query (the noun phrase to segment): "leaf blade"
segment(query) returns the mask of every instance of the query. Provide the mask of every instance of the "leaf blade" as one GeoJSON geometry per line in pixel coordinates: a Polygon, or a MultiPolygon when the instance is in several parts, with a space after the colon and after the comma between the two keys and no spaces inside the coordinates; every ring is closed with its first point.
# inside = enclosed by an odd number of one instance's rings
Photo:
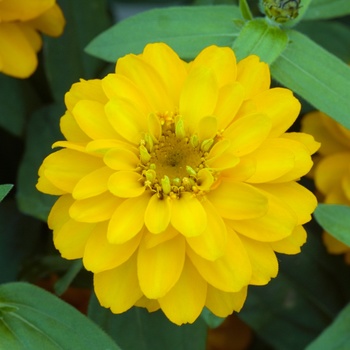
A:
{"type": "Polygon", "coordinates": [[[101,34],[89,43],[85,50],[90,54],[110,62],[115,62],[120,57],[130,53],[136,54],[141,53],[146,44],[152,42],[164,42],[171,46],[183,59],[191,59],[197,55],[203,48],[211,44],[215,44],[221,46],[231,46],[235,37],[239,34],[239,29],[233,23],[233,18],[242,18],[238,7],[231,5],[219,5],[217,6],[195,6],[171,7],[164,9],[156,9],[144,12],[128,18],[118,23],[114,26],[101,34]],[[118,41],[118,45],[114,44],[118,41]]]}
{"type": "Polygon", "coordinates": [[[350,222],[350,207],[345,205],[327,204],[319,204],[314,213],[314,215],[318,223],[329,233],[337,239],[350,247],[350,236],[349,232],[350,222]]]}
{"type": "Polygon", "coordinates": [[[0,338],[6,340],[10,346],[10,349],[25,348],[29,350],[42,349],[58,349],[62,350],[67,349],[83,350],[89,348],[119,350],[121,349],[105,334],[93,323],[83,315],[72,307],[53,295],[36,286],[20,282],[17,282],[0,285],[0,312],[1,316],[0,323],[0,338]]]}
{"type": "Polygon", "coordinates": [[[271,72],[274,78],[301,96],[316,108],[324,112],[347,128],[350,128],[350,121],[348,117],[348,112],[350,109],[350,68],[338,58],[327,51],[302,34],[292,30],[288,32],[290,42],[287,47],[271,66],[271,72]],[[328,78],[332,72],[332,79],[328,78]]]}

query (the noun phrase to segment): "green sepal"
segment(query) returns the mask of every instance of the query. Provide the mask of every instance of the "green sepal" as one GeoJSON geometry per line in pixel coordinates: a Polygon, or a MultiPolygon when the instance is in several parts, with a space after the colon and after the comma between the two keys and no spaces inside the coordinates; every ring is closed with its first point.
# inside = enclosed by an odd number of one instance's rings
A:
{"type": "Polygon", "coordinates": [[[262,61],[270,64],[276,60],[286,47],[288,42],[288,36],[283,30],[276,26],[271,26],[263,19],[255,19],[246,23],[233,45],[233,50],[234,50],[238,60],[240,60],[249,55],[252,54],[258,55],[262,61]]]}

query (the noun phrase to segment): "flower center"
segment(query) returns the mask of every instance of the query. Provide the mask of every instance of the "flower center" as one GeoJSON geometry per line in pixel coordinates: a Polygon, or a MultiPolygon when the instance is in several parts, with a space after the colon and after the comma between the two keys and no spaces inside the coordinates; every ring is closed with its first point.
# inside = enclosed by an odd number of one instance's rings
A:
{"type": "Polygon", "coordinates": [[[214,139],[205,140],[200,143],[197,135],[187,136],[185,130],[182,119],[178,117],[168,120],[156,119],[160,122],[158,136],[148,134],[141,140],[140,147],[140,159],[144,184],[150,190],[157,193],[160,199],[167,195],[173,198],[179,198],[182,192],[191,192],[197,195],[203,194],[208,191],[216,179],[215,172],[206,166],[206,161],[209,151],[215,142],[214,139]]]}

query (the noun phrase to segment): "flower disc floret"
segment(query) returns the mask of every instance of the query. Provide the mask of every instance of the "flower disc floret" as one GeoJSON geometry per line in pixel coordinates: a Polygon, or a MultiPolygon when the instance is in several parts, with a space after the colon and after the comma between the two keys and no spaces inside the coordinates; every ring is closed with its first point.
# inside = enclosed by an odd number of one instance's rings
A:
{"type": "Polygon", "coordinates": [[[288,89],[270,87],[269,67],[256,56],[250,56],[237,63],[233,50],[225,47],[208,46],[190,63],[181,60],[171,48],[162,43],[148,44],[141,55],[128,55],[118,60],[115,72],[100,80],[83,80],[73,85],[65,98],[67,110],[61,120],[61,130],[65,138],[53,146],[62,148],[48,156],[40,167],[37,188],[42,192],[60,196],[49,214],[48,223],[54,234],[54,244],[66,259],[82,258],[85,268],[93,272],[95,292],[101,304],[119,314],[134,306],[146,307],[150,312],[161,309],[173,323],[193,323],[205,306],[221,318],[241,309],[246,297],[248,285],[264,285],[277,275],[278,265],[275,253],[297,254],[306,237],[302,224],[308,222],[316,205],[315,197],[296,181],[312,167],[311,156],[319,146],[308,134],[286,132],[298,116],[301,105],[288,89]]]}

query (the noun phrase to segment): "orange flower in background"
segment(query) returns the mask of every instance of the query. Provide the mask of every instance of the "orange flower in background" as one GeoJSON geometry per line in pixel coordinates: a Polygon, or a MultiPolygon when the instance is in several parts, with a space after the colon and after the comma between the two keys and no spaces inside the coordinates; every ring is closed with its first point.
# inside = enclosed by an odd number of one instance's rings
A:
{"type": "Polygon", "coordinates": [[[234,53],[229,47],[208,46],[190,64],[183,61],[167,44],[148,44],[141,55],[130,54],[118,60],[115,72],[100,80],[82,81],[73,85],[65,97],[67,111],[61,119],[61,130],[66,140],[55,143],[54,147],[62,148],[47,157],[40,168],[37,188],[44,193],[60,196],[50,212],[48,223],[53,232],[55,245],[65,259],[83,258],[84,267],[94,273],[94,288],[101,305],[116,313],[124,312],[133,306],[146,307],[150,312],[160,308],[173,323],[180,324],[194,322],[205,306],[218,316],[223,317],[241,309],[246,297],[248,285],[265,285],[278,274],[278,263],[275,253],[297,254],[306,239],[306,233],[302,225],[310,220],[317,201],[312,193],[296,182],[312,168],[311,154],[319,147],[311,136],[301,133],[285,133],[299,115],[300,103],[287,88],[270,88],[270,75],[268,65],[259,61],[258,56],[250,56],[237,63],[234,53]]]}
{"type": "Polygon", "coordinates": [[[34,72],[38,64],[37,53],[42,48],[42,39],[39,32],[55,37],[62,34],[65,22],[62,12],[57,4],[55,0],[0,0],[0,72],[18,78],[27,78],[34,72]]]}
{"type": "MultiPolygon", "coordinates": [[[[315,181],[316,188],[322,196],[322,202],[329,204],[339,204],[350,205],[350,131],[322,112],[315,111],[305,115],[302,121],[302,130],[313,135],[321,144],[318,154],[317,163],[313,170],[312,175],[315,181]]],[[[328,233],[324,231],[323,239],[328,251],[333,254],[345,254],[345,261],[350,264],[350,247],[339,241],[328,233]]]]}

